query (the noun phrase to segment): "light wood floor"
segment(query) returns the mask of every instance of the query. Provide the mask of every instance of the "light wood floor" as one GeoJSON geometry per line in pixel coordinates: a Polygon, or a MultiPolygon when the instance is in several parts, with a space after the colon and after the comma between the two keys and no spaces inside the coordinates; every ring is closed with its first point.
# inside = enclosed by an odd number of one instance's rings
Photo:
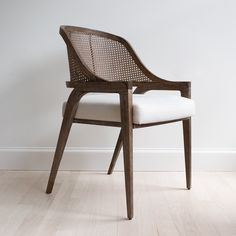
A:
{"type": "Polygon", "coordinates": [[[57,178],[53,193],[49,196],[44,193],[49,172],[0,172],[0,235],[22,235],[26,236],[45,235],[114,236],[150,236],[154,235],[169,236],[201,236],[236,236],[236,173],[231,172],[225,173],[193,173],[193,188],[189,191],[184,189],[185,183],[184,173],[136,172],[134,176],[135,180],[134,196],[135,210],[135,216],[132,221],[126,220],[126,210],[123,172],[116,172],[111,177],[104,173],[60,172],[57,178]]]}

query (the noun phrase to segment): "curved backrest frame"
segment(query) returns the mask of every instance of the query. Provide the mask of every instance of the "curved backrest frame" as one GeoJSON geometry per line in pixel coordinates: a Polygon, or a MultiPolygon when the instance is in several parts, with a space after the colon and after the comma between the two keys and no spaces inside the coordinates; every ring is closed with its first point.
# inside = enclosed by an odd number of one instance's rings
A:
{"type": "MultiPolygon", "coordinates": [[[[107,81],[107,80],[95,74],[83,61],[80,57],[78,52],[72,41],[71,34],[75,32],[88,34],[89,35],[93,35],[118,42],[123,45],[131,57],[133,61],[137,66],[140,71],[142,72],[145,77],[147,77],[147,82],[155,81],[160,82],[164,80],[156,76],[147,69],[140,60],[130,44],[123,38],[119,36],[105,32],[86,28],[74,26],[66,26],[64,25],[60,27],[60,33],[64,40],[67,46],[69,59],[69,64],[71,65],[77,62],[79,69],[84,76],[84,81],[107,81]],[[71,58],[74,58],[75,62],[74,61],[73,63],[71,58]]],[[[72,73],[73,73],[70,69],[71,73],[71,80],[73,80],[72,73]]]]}

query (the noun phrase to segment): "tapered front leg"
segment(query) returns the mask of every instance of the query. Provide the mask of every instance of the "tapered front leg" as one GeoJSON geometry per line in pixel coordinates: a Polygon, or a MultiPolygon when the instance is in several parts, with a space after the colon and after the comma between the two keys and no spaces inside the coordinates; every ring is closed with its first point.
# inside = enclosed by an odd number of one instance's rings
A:
{"type": "MultiPolygon", "coordinates": [[[[123,137],[122,134],[122,130],[121,128],[120,132],[116,145],[113,155],[109,168],[107,175],[108,174],[112,174],[113,171],[117,160],[121,149],[122,147],[122,141],[123,137]]],[[[138,88],[136,88],[134,92],[132,93],[134,94],[138,94],[143,93],[145,92],[138,88]]]]}
{"type": "Polygon", "coordinates": [[[121,149],[122,147],[122,141],[123,137],[122,130],[121,128],[119,135],[116,145],[113,155],[109,168],[107,175],[108,174],[112,174],[113,171],[117,160],[121,149]]]}
{"type": "Polygon", "coordinates": [[[190,118],[186,120],[183,120],[183,128],[184,144],[185,162],[186,179],[186,183],[187,189],[191,189],[191,156],[192,152],[191,147],[191,118],[190,118]]]}
{"type": "Polygon", "coordinates": [[[55,180],[65,147],[69,134],[73,121],[78,105],[77,105],[80,99],[83,95],[82,93],[78,93],[75,89],[71,94],[67,102],[67,103],[63,119],[59,136],[54,156],[53,163],[51,169],[50,176],[48,182],[46,193],[51,193],[54,185],[55,180]]]}
{"type": "Polygon", "coordinates": [[[128,219],[132,219],[133,217],[133,128],[132,107],[132,90],[130,89],[124,94],[120,96],[121,106],[121,110],[122,132],[123,145],[124,161],[125,183],[126,192],[127,212],[128,219]]]}

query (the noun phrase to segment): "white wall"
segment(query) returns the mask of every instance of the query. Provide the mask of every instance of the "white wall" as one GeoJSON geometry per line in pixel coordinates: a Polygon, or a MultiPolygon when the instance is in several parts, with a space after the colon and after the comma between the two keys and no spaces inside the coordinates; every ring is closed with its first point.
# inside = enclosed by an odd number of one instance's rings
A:
{"type": "MultiPolygon", "coordinates": [[[[146,66],[155,73],[161,77],[172,80],[192,80],[192,94],[197,106],[197,114],[193,120],[193,145],[195,169],[223,169],[227,170],[236,169],[236,92],[236,74],[235,70],[236,60],[236,2],[232,0],[181,0],[177,1],[173,0],[116,0],[84,0],[38,1],[26,0],[20,1],[14,0],[10,1],[2,0],[0,4],[0,27],[1,31],[0,46],[0,168],[19,169],[48,169],[51,163],[52,155],[58,134],[61,121],[61,104],[67,97],[70,91],[65,86],[65,80],[69,79],[67,59],[64,42],[57,32],[61,24],[75,25],[102,30],[123,36],[131,43],[146,66]]],[[[137,169],[170,169],[176,170],[181,169],[183,163],[178,161],[183,157],[179,150],[183,146],[180,123],[166,126],[138,130],[134,132],[134,145],[138,159],[137,169]]],[[[110,150],[115,144],[119,129],[81,125],[74,125],[68,143],[68,147],[73,147],[71,152],[66,152],[62,168],[72,169],[105,169],[111,154],[110,150]],[[102,154],[96,159],[97,148],[102,154]],[[75,157],[79,153],[81,159],[75,157]],[[74,153],[72,158],[68,153],[74,153]]]]}

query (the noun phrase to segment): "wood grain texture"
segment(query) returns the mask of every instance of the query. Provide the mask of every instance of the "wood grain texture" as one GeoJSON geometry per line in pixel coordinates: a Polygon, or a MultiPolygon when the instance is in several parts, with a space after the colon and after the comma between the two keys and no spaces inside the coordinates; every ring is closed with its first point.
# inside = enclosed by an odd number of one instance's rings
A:
{"type": "Polygon", "coordinates": [[[57,173],[62,157],[66,144],[69,134],[78,105],[79,100],[80,100],[85,93],[81,93],[76,89],[74,89],[71,93],[68,99],[61,127],[56,148],[52,165],[50,174],[46,191],[48,194],[52,192],[53,187],[57,173]]]}
{"type": "Polygon", "coordinates": [[[13,172],[1,171],[0,176],[0,235],[13,236],[17,235],[22,236],[52,236],[56,235],[95,236],[145,236],[209,236],[213,235],[230,236],[236,236],[236,213],[235,209],[236,201],[236,172],[214,172],[194,172],[194,187],[190,192],[183,188],[184,178],[184,172],[134,172],[135,184],[134,192],[135,216],[131,222],[125,216],[125,192],[123,176],[123,172],[114,172],[112,176],[107,176],[105,172],[58,172],[57,180],[52,194],[48,195],[43,192],[48,176],[48,172],[13,172]]]}
{"type": "MultiPolygon", "coordinates": [[[[71,127],[72,123],[84,123],[97,125],[120,126],[122,131],[117,143],[115,152],[110,167],[109,174],[113,169],[121,147],[121,139],[122,139],[124,158],[125,186],[126,190],[127,215],[129,219],[133,219],[133,128],[137,128],[179,121],[181,120],[172,120],[163,122],[140,125],[133,125],[132,102],[132,95],[133,87],[136,87],[134,93],[144,93],[150,90],[179,90],[182,96],[191,97],[191,82],[182,82],[168,81],[158,77],[148,70],[141,62],[129,43],[124,39],[118,36],[95,30],[72,26],[60,26],[60,33],[64,40],[67,46],[70,71],[70,81],[66,82],[67,87],[74,88],[68,100],[58,140],[47,188],[46,192],[51,193],[67,140],[71,127]],[[104,93],[118,93],[120,97],[120,106],[121,122],[112,122],[81,119],[73,119],[80,99],[84,94],[89,92],[104,93]],[[115,67],[107,67],[106,62],[115,61],[115,67]],[[94,49],[98,55],[102,60],[94,60],[94,49]],[[119,70],[114,68],[120,68],[119,70]]],[[[191,138],[191,123],[183,121],[184,127],[185,155],[187,176],[187,187],[190,188],[191,168],[191,138]]]]}
{"type": "Polygon", "coordinates": [[[122,129],[121,129],[119,134],[117,142],[115,148],[112,158],[111,162],[109,166],[108,173],[109,175],[112,174],[113,171],[117,160],[121,149],[122,147],[122,139],[123,135],[122,133],[122,129]]]}
{"type": "Polygon", "coordinates": [[[190,118],[186,120],[183,120],[183,128],[184,144],[185,162],[186,181],[186,185],[187,189],[191,189],[191,179],[192,159],[192,154],[191,137],[191,118],[190,118]]]}
{"type": "Polygon", "coordinates": [[[132,105],[132,89],[130,89],[124,93],[120,95],[120,101],[121,119],[122,127],[123,153],[124,165],[125,183],[126,193],[127,213],[128,219],[132,219],[133,217],[133,163],[133,126],[132,105]]]}

